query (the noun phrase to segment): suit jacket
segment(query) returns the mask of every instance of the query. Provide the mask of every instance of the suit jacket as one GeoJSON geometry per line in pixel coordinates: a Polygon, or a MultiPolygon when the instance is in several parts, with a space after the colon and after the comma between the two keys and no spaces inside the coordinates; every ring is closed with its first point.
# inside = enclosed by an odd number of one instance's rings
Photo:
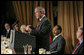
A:
{"type": "Polygon", "coordinates": [[[8,38],[10,38],[10,34],[11,30],[10,28],[9,33],[7,33],[7,30],[5,30],[2,32],[2,36],[3,35],[8,38]]]}
{"type": "Polygon", "coordinates": [[[53,52],[53,54],[63,54],[64,52],[66,43],[64,38],[60,35],[61,36],[58,36],[55,40],[50,43],[50,52],[53,52]],[[57,52],[54,52],[55,51],[57,52]]]}
{"type": "MultiPolygon", "coordinates": [[[[83,54],[83,41],[81,44],[74,53],[75,54],[83,54]]],[[[77,47],[73,48],[75,49],[77,47]]],[[[74,51],[74,50],[73,50],[73,51],[74,51]]]]}
{"type": "Polygon", "coordinates": [[[34,29],[33,29],[31,34],[36,36],[36,48],[39,48],[37,49],[42,48],[46,48],[44,49],[49,50],[49,36],[51,27],[50,20],[48,20],[48,19],[45,15],[40,22],[38,26],[39,27],[37,27],[34,29]]]}

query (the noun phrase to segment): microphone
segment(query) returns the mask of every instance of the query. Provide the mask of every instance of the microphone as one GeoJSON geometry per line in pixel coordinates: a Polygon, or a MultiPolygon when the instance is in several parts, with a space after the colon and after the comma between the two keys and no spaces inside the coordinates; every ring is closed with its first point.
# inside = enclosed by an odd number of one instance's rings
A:
{"type": "Polygon", "coordinates": [[[12,29],[16,24],[20,23],[19,22],[18,18],[12,25],[12,29]]]}

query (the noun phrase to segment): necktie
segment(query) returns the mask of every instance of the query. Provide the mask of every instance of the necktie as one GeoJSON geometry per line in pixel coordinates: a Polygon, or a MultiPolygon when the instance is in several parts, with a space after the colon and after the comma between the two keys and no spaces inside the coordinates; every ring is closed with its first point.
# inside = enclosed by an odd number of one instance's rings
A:
{"type": "Polygon", "coordinates": [[[72,53],[73,55],[74,53],[77,49],[79,45],[79,43],[78,43],[75,49],[72,53]]]}
{"type": "Polygon", "coordinates": [[[51,43],[52,39],[50,35],[49,40],[50,44],[51,43]]]}
{"type": "Polygon", "coordinates": [[[40,20],[38,20],[37,26],[37,28],[40,22],[40,20]]]}

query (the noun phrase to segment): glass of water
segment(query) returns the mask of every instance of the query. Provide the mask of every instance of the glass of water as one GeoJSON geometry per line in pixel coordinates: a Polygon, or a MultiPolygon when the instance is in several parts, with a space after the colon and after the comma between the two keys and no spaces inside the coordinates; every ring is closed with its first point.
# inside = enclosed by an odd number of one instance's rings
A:
{"type": "Polygon", "coordinates": [[[24,50],[24,54],[27,54],[27,46],[26,45],[24,46],[23,44],[24,50]]]}

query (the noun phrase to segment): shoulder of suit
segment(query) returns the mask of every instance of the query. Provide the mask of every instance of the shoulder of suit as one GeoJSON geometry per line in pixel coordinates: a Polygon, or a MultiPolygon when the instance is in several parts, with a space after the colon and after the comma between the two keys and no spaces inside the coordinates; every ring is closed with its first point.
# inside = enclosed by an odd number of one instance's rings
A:
{"type": "Polygon", "coordinates": [[[83,42],[82,42],[80,46],[83,46],[83,42]]]}
{"type": "Polygon", "coordinates": [[[43,19],[45,23],[46,21],[50,22],[50,19],[49,19],[45,16],[43,19]]]}
{"type": "Polygon", "coordinates": [[[59,39],[64,40],[65,40],[63,36],[61,35],[60,34],[59,39]]]}

